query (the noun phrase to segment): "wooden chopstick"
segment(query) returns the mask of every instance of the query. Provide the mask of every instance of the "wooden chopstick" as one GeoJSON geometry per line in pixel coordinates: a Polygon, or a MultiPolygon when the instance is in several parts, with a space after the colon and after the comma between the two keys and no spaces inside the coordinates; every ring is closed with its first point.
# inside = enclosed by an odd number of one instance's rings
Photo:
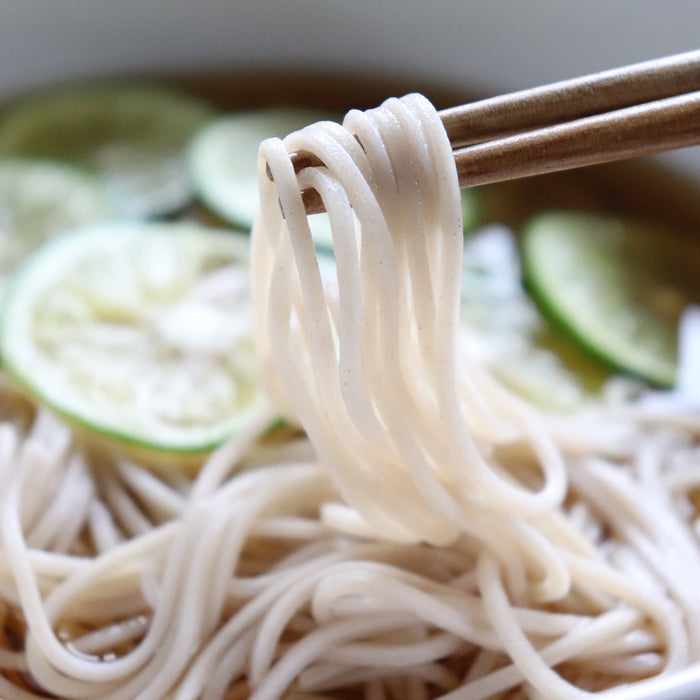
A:
{"type": "MultiPolygon", "coordinates": [[[[700,143],[700,51],[693,51],[488,99],[441,111],[440,115],[454,150],[460,185],[465,187],[524,177],[665,151],[700,143]]],[[[324,210],[321,198],[315,190],[304,190],[302,194],[307,213],[317,213],[324,210]]],[[[317,157],[305,152],[291,154],[295,170],[323,165],[317,157]]]]}
{"type": "Polygon", "coordinates": [[[678,95],[700,89],[700,49],[585,76],[486,99],[441,111],[440,115],[453,149],[531,129],[568,121],[678,95]]]}
{"type": "Polygon", "coordinates": [[[694,92],[543,128],[459,149],[454,152],[460,186],[465,187],[509,180],[662,152],[694,145],[700,143],[700,90],[694,92]]]}

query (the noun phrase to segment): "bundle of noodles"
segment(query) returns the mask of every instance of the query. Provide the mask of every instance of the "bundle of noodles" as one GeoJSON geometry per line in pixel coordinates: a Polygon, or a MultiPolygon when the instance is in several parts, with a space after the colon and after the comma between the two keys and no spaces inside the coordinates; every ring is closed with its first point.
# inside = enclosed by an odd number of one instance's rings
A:
{"type": "MultiPolygon", "coordinates": [[[[330,124],[314,126],[282,142],[265,142],[261,154],[275,176],[262,195],[273,202],[275,188],[283,210],[265,205],[261,223],[254,232],[253,271],[261,344],[297,416],[353,512],[335,507],[330,515],[357,531],[397,541],[426,541],[437,545],[452,542],[461,531],[479,539],[494,526],[530,530],[527,518],[553,511],[564,497],[565,469],[557,449],[535,420],[514,403],[499,402],[500,416],[476,388],[465,357],[459,357],[457,329],[462,272],[462,231],[460,194],[450,145],[433,107],[417,96],[390,101],[373,113],[349,112],[344,128],[330,124]],[[299,190],[300,186],[319,190],[331,221],[337,270],[337,284],[323,286],[299,190]],[[516,483],[493,455],[494,446],[523,440],[541,468],[543,483],[538,492],[516,483]],[[329,167],[304,170],[297,183],[285,149],[314,150],[329,167]],[[356,237],[353,210],[360,223],[356,237]]],[[[562,580],[552,584],[560,592],[569,586],[562,570],[562,580]]],[[[522,539],[537,548],[534,532],[522,539]]],[[[553,558],[541,548],[539,557],[553,558]]]]}
{"type": "MultiPolygon", "coordinates": [[[[572,641],[580,634],[602,641],[629,639],[632,627],[657,641],[620,662],[619,673],[675,667],[698,653],[697,600],[674,582],[672,595],[683,608],[690,629],[677,638],[681,615],[654,579],[659,574],[671,584],[652,541],[658,537],[624,473],[599,460],[567,457],[576,477],[570,503],[581,497],[601,508],[602,492],[612,490],[608,509],[620,531],[635,530],[634,552],[606,552],[571,519],[561,511],[567,491],[567,467],[563,453],[573,442],[563,436],[558,445],[556,425],[503,390],[461,352],[458,324],[463,245],[459,189],[451,147],[435,109],[420,95],[412,95],[364,113],[351,111],[340,126],[327,122],[262,145],[259,166],[263,208],[254,232],[253,271],[257,329],[271,395],[302,424],[344,502],[322,504],[323,521],[335,529],[379,541],[467,547],[475,560],[470,572],[493,633],[529,684],[548,696],[573,697],[574,689],[549,667],[578,657],[579,671],[596,678],[587,642],[572,641]],[[300,191],[312,187],[320,194],[331,223],[337,277],[328,281],[320,273],[300,191]],[[589,623],[551,643],[522,626],[523,608],[544,605],[593,615],[589,623]],[[305,169],[296,177],[288,152],[306,150],[318,156],[325,166],[305,169]],[[593,628],[605,627],[610,616],[629,616],[625,629],[599,638],[593,628]],[[638,564],[641,558],[657,571],[654,576],[638,564]],[[625,560],[624,576],[617,559],[625,560]]],[[[687,545],[693,552],[693,571],[699,573],[696,543],[673,515],[673,548],[687,545]]],[[[599,451],[599,444],[592,438],[577,441],[576,452],[599,451]]],[[[466,686],[462,697],[483,697],[475,688],[466,686]]],[[[617,668],[608,655],[605,670],[617,668]]],[[[589,510],[577,502],[574,511],[589,510]]]]}
{"type": "Polygon", "coordinates": [[[461,353],[456,323],[462,239],[457,185],[449,148],[433,108],[415,95],[366,114],[350,112],[344,128],[326,123],[264,145],[260,159],[264,207],[254,233],[254,288],[264,369],[273,399],[308,435],[273,439],[266,433],[277,409],[265,409],[246,430],[217,451],[194,478],[174,467],[155,472],[79,438],[60,419],[19,399],[6,384],[0,386],[0,594],[3,607],[0,696],[5,700],[46,698],[121,700],[253,700],[353,698],[404,700],[549,697],[570,698],[685,667],[700,655],[700,559],[695,492],[700,484],[700,458],[689,433],[655,424],[638,430],[639,413],[626,413],[627,428],[639,436],[633,448],[563,428],[509,394],[461,353]],[[320,190],[333,225],[338,279],[320,274],[298,191],[307,185],[320,190]],[[326,165],[295,176],[287,153],[302,148],[318,152],[326,165]],[[263,174],[268,163],[275,182],[263,174]]]}

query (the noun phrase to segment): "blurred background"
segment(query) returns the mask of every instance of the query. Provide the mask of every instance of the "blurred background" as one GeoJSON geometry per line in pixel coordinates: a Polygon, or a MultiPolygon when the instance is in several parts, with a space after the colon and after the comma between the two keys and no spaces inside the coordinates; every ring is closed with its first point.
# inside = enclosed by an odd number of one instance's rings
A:
{"type": "MultiPolygon", "coordinates": [[[[8,96],[67,78],[140,72],[194,72],[213,67],[239,70],[272,69],[350,73],[358,78],[384,76],[403,79],[401,84],[420,89],[427,84],[469,90],[485,95],[547,83],[551,81],[698,47],[700,4],[695,0],[674,0],[662,3],[655,0],[596,0],[580,3],[545,0],[352,0],[114,0],[105,3],[92,0],[4,0],[0,28],[0,94],[8,96]]],[[[695,168],[698,150],[684,153],[680,159],[695,168]]]]}

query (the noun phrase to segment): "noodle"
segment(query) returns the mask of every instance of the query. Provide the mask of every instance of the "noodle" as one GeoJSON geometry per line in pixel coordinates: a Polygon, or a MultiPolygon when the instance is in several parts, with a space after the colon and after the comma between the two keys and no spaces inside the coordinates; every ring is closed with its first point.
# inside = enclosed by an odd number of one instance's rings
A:
{"type": "MultiPolygon", "coordinates": [[[[349,112],[343,125],[323,123],[262,145],[260,160],[262,210],[253,232],[252,289],[263,376],[273,404],[210,457],[196,476],[173,469],[154,471],[78,434],[43,408],[23,407],[21,417],[0,422],[0,593],[5,621],[0,649],[0,696],[5,700],[31,700],[47,696],[109,700],[179,700],[363,698],[367,699],[576,698],[686,667],[700,658],[700,549],[697,502],[700,460],[685,413],[652,414],[626,398],[607,399],[579,416],[556,419],[514,396],[465,351],[464,332],[458,323],[463,242],[459,193],[451,150],[434,108],[414,94],[365,113],[349,112]],[[306,186],[319,190],[332,225],[336,272],[320,268],[299,191],[306,186]],[[299,149],[317,153],[325,165],[295,174],[288,154],[299,149]],[[305,432],[279,441],[267,429],[279,412],[305,432]]],[[[3,382],[0,397],[9,407],[21,400],[3,382]]]]}
{"type": "MultiPolygon", "coordinates": [[[[264,205],[254,233],[254,299],[258,309],[260,344],[281,409],[293,401],[295,413],[348,506],[325,505],[322,512],[329,525],[363,536],[400,542],[422,541],[444,546],[464,535],[476,541],[478,587],[496,633],[521,674],[548,697],[573,697],[576,691],[549,668],[544,652],[536,648],[512,615],[511,603],[561,602],[589,585],[582,567],[597,574],[597,587],[608,590],[655,622],[667,645],[667,669],[675,666],[680,658],[696,658],[694,606],[679,575],[638,538],[628,512],[620,510],[625,484],[618,485],[606,516],[663,581],[666,590],[646,590],[646,603],[597,552],[586,548],[572,522],[557,517],[566,493],[565,459],[573,440],[556,441],[557,426],[485,379],[481,370],[458,357],[459,337],[457,322],[461,265],[461,224],[455,168],[449,144],[436,114],[423,98],[413,95],[365,113],[349,112],[342,129],[330,124],[312,126],[284,140],[263,143],[260,164],[273,178],[260,177],[264,205]],[[338,279],[329,283],[320,276],[299,190],[305,186],[317,189],[331,221],[338,279]],[[530,488],[496,456],[515,444],[521,460],[536,461],[542,474],[539,491],[530,488]],[[325,165],[293,174],[287,153],[293,150],[312,151],[325,165]],[[680,616],[665,597],[669,594],[684,613],[688,633],[671,623],[680,616]],[[353,224],[353,211],[359,221],[359,234],[353,224]]],[[[664,546],[697,560],[697,544],[673,529],[672,520],[656,511],[654,520],[673,530],[664,546]]],[[[597,488],[588,481],[579,490],[595,503],[597,488]]],[[[584,441],[576,450],[596,452],[596,445],[584,441]]],[[[638,667],[659,669],[640,657],[638,667]]],[[[583,646],[572,647],[571,656],[584,653],[583,646]]],[[[637,625],[645,620],[636,611],[632,618],[637,625]]],[[[464,687],[465,698],[477,690],[464,687]]]]}

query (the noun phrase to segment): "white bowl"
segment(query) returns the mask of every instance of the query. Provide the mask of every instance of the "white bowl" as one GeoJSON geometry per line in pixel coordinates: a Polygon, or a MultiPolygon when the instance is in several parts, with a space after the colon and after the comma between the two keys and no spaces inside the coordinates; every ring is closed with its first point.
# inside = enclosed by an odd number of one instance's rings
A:
{"type": "MultiPolygon", "coordinates": [[[[434,79],[449,85],[472,85],[490,92],[518,89],[698,47],[700,4],[695,0],[677,0],[663,5],[652,0],[592,0],[583,4],[551,0],[358,0],[343,3],[337,0],[123,0],[119,2],[25,0],[4,4],[0,26],[0,96],[67,78],[148,69],[180,70],[221,65],[349,69],[361,74],[390,74],[434,79]]],[[[683,158],[698,169],[698,151],[683,158]]]]}
{"type": "MultiPolygon", "coordinates": [[[[0,26],[0,97],[4,98],[60,80],[81,77],[149,71],[184,71],[211,67],[270,68],[355,72],[360,80],[365,76],[389,75],[437,82],[449,88],[471,86],[486,95],[523,88],[699,47],[700,5],[696,0],[675,0],[671,4],[648,0],[590,0],[584,4],[551,0],[346,0],[148,0],[97,1],[93,0],[24,0],[4,4],[0,26]]],[[[690,700],[700,698],[700,670],[692,668],[676,676],[643,684],[618,697],[652,700],[690,700]]],[[[700,148],[672,153],[664,159],[700,180],[700,148]]]]}

